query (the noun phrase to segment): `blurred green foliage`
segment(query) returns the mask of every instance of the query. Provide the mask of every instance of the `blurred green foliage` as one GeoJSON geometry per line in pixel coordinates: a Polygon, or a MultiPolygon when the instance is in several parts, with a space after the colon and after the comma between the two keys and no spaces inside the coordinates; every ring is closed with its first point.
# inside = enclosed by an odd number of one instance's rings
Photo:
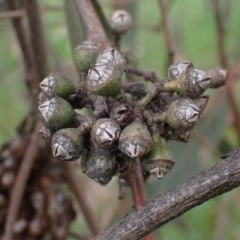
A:
{"type": "MultiPolygon", "coordinates": [[[[187,144],[175,142],[168,145],[170,150],[174,153],[176,164],[173,170],[161,181],[151,178],[147,181],[146,189],[149,202],[155,196],[184,182],[190,177],[216,163],[217,159],[211,150],[211,147],[222,153],[226,152],[229,148],[237,146],[237,137],[233,128],[229,124],[228,105],[223,89],[209,91],[210,97],[209,105],[197,126],[197,130],[205,141],[200,141],[194,134],[187,144]]],[[[210,1],[204,0],[183,0],[179,1],[173,0],[168,8],[168,15],[169,27],[177,60],[191,60],[197,68],[206,69],[219,65],[217,50],[216,29],[210,1]]],[[[190,211],[179,218],[167,224],[155,232],[156,239],[171,240],[201,239],[228,240],[240,239],[239,223],[240,219],[240,209],[238,205],[240,194],[239,190],[235,190],[229,193],[212,200],[190,211]]],[[[0,65],[1,74],[0,87],[0,145],[14,136],[16,127],[28,112],[30,107],[28,94],[24,81],[24,65],[18,43],[9,18],[0,21],[0,48],[1,52],[0,65]]],[[[134,27],[123,39],[123,52],[128,54],[130,61],[142,69],[154,71],[161,77],[166,77],[166,52],[161,25],[161,17],[157,0],[133,1],[129,4],[122,4],[120,8],[127,8],[134,16],[134,27]]],[[[42,13],[42,17],[49,56],[48,60],[52,71],[59,71],[73,79],[78,76],[72,59],[72,49],[77,40],[82,38],[78,18],[72,14],[71,29],[68,31],[64,8],[66,1],[52,0],[51,2],[43,0],[38,2],[43,6],[50,5],[63,7],[62,11],[48,11],[42,13]],[[71,42],[69,37],[69,31],[71,34],[71,42]]],[[[240,40],[239,22],[240,10],[239,1],[235,0],[220,1],[224,17],[225,35],[225,49],[230,66],[234,65],[240,54],[239,44],[240,40]]],[[[114,202],[113,206],[119,204],[117,198],[117,180],[104,189],[109,201],[101,201],[101,198],[95,200],[95,206],[99,219],[104,218],[106,213],[110,212],[109,205],[110,200],[114,202]]],[[[98,0],[107,16],[113,8],[110,3],[118,4],[122,1],[98,0]]],[[[73,224],[73,231],[83,233],[85,222],[81,219],[73,224]]],[[[131,204],[120,213],[125,216],[126,210],[131,211],[131,204]]],[[[127,198],[131,198],[129,192],[127,198]]],[[[93,196],[94,192],[89,195],[93,196]]]]}

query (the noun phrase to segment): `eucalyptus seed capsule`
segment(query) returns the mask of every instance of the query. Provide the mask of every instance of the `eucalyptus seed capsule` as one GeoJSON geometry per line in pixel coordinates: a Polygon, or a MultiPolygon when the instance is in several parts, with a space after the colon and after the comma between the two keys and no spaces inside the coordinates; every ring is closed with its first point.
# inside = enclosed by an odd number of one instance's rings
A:
{"type": "Polygon", "coordinates": [[[86,83],[87,84],[87,88],[94,93],[101,96],[111,96],[113,97],[118,95],[121,91],[121,73],[118,68],[114,65],[110,63],[108,64],[96,64],[93,68],[89,70],[86,83]]]}
{"type": "Polygon", "coordinates": [[[128,125],[133,119],[133,109],[127,105],[125,104],[120,104],[120,103],[118,104],[112,108],[110,114],[110,118],[114,119],[120,126],[124,127],[128,125]]]}
{"type": "Polygon", "coordinates": [[[218,67],[210,69],[206,73],[212,77],[212,80],[209,87],[212,88],[217,88],[223,86],[226,82],[227,75],[228,71],[220,68],[218,67]]]}
{"type": "Polygon", "coordinates": [[[178,65],[171,67],[170,68],[168,75],[170,76],[169,78],[170,82],[165,82],[164,87],[165,91],[176,91],[183,95],[193,98],[199,97],[210,85],[211,81],[211,76],[210,76],[204,71],[196,69],[193,67],[192,63],[184,62],[184,65],[183,63],[179,63],[178,65]]]}
{"type": "Polygon", "coordinates": [[[124,58],[117,50],[113,48],[110,48],[106,50],[98,56],[97,61],[98,64],[108,64],[110,63],[116,66],[120,69],[124,69],[126,64],[126,60],[124,58]]]}
{"type": "Polygon", "coordinates": [[[98,46],[91,40],[87,40],[82,43],[82,44],[75,48],[74,52],[74,56],[75,62],[80,72],[82,72],[87,73],[90,68],[95,64],[96,60],[97,57],[100,52],[98,46]]]}
{"type": "Polygon", "coordinates": [[[174,140],[182,142],[188,142],[190,135],[190,131],[179,131],[169,126],[168,126],[166,131],[164,133],[163,137],[167,140],[174,140]]]}
{"type": "Polygon", "coordinates": [[[181,98],[171,103],[171,104],[166,112],[165,119],[166,117],[166,121],[170,126],[179,131],[186,131],[191,130],[198,120],[200,115],[200,110],[192,100],[187,98],[181,98]]]}
{"type": "Polygon", "coordinates": [[[133,122],[128,125],[122,132],[119,139],[119,148],[122,152],[126,154],[132,158],[136,158],[144,155],[148,153],[150,150],[152,146],[152,139],[150,134],[147,128],[140,118],[136,118],[133,122]]]}
{"type": "Polygon", "coordinates": [[[60,73],[52,73],[47,77],[40,83],[40,87],[43,91],[47,93],[47,95],[51,98],[55,96],[60,96],[58,97],[66,98],[75,92],[74,84],[72,83],[70,79],[60,73]]]}
{"type": "Polygon", "coordinates": [[[180,76],[186,69],[189,65],[192,65],[193,66],[191,62],[187,61],[179,61],[175,63],[170,66],[168,70],[168,80],[171,81],[178,79],[180,76]]]}
{"type": "Polygon", "coordinates": [[[45,102],[38,107],[40,114],[41,118],[43,119],[44,125],[48,128],[52,130],[56,130],[69,126],[74,120],[76,116],[76,114],[71,105],[65,100],[59,97],[55,97],[50,100],[45,102]]]}
{"type": "Polygon", "coordinates": [[[117,33],[121,34],[124,33],[132,27],[132,19],[131,14],[124,10],[116,10],[110,15],[109,20],[109,24],[112,30],[117,33]]]}
{"type": "Polygon", "coordinates": [[[82,156],[81,159],[81,166],[83,173],[85,173],[88,177],[101,184],[99,185],[105,186],[109,183],[117,171],[117,163],[115,159],[115,157],[109,150],[105,150],[100,148],[94,148],[89,151],[90,152],[85,151],[82,156]]]}
{"type": "Polygon", "coordinates": [[[83,151],[83,147],[84,143],[82,134],[77,130],[79,129],[71,128],[65,128],[67,129],[62,129],[58,131],[53,135],[51,143],[52,152],[53,156],[60,160],[73,161],[78,159],[81,155],[83,151]]]}
{"type": "Polygon", "coordinates": [[[171,170],[175,163],[172,155],[170,151],[166,149],[164,145],[159,141],[154,141],[151,151],[146,155],[143,157],[142,166],[145,171],[150,172],[150,174],[154,175],[161,179],[164,175],[165,175],[171,170]]]}
{"type": "Polygon", "coordinates": [[[37,98],[37,102],[39,106],[40,105],[49,100],[50,100],[50,98],[47,94],[47,93],[43,91],[44,92],[40,92],[37,98]]]}
{"type": "Polygon", "coordinates": [[[197,98],[192,99],[192,100],[196,105],[199,109],[200,110],[200,114],[202,113],[206,106],[209,99],[209,96],[207,95],[202,95],[197,98]]]}
{"type": "Polygon", "coordinates": [[[40,130],[39,129],[39,133],[46,141],[50,141],[51,137],[52,137],[52,133],[51,130],[44,125],[43,124],[40,130]]]}
{"type": "Polygon", "coordinates": [[[121,129],[120,128],[120,127],[115,120],[107,118],[102,118],[104,119],[99,119],[94,122],[92,126],[91,135],[91,139],[95,145],[101,148],[107,149],[113,146],[119,138],[121,129]]]}

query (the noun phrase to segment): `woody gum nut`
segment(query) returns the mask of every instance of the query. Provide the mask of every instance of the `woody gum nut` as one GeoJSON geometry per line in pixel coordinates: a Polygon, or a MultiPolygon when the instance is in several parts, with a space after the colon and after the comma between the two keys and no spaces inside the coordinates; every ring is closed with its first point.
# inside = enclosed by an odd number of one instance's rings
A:
{"type": "Polygon", "coordinates": [[[106,64],[108,65],[102,64],[96,64],[93,68],[89,70],[86,83],[87,84],[87,88],[94,93],[101,96],[111,96],[113,97],[118,95],[121,91],[121,73],[115,65],[111,64],[106,64]]]}
{"type": "Polygon", "coordinates": [[[186,69],[189,65],[192,65],[192,63],[187,61],[180,61],[178,62],[177,62],[171,65],[168,70],[168,80],[173,81],[171,80],[176,80],[186,69]]]}
{"type": "Polygon", "coordinates": [[[71,105],[65,100],[59,97],[55,97],[50,100],[45,102],[38,107],[39,112],[42,119],[47,128],[51,129],[52,130],[57,130],[70,125],[74,120],[76,116],[76,114],[71,105]]]}
{"type": "Polygon", "coordinates": [[[151,174],[156,176],[161,179],[164,175],[165,175],[171,170],[175,163],[172,155],[170,151],[165,148],[161,143],[157,141],[156,143],[155,141],[151,150],[148,154],[143,157],[143,161],[142,163],[143,169],[150,173],[151,174]]]}
{"type": "Polygon", "coordinates": [[[109,24],[113,31],[120,34],[125,32],[131,28],[132,26],[132,18],[130,14],[127,11],[123,10],[116,10],[110,15],[109,20],[109,24]]]}
{"type": "Polygon", "coordinates": [[[124,69],[126,64],[126,60],[124,58],[117,50],[113,48],[110,48],[106,50],[98,56],[97,61],[98,64],[109,64],[109,63],[113,64],[119,68],[124,69]]]}
{"type": "Polygon", "coordinates": [[[121,129],[120,128],[120,127],[115,120],[106,118],[102,118],[104,119],[99,119],[93,123],[91,133],[91,138],[95,145],[102,148],[110,148],[119,138],[121,129]]]}
{"type": "Polygon", "coordinates": [[[141,120],[137,119],[136,119],[125,128],[122,132],[120,136],[119,143],[119,148],[122,152],[126,154],[132,158],[136,158],[144,155],[148,153],[150,150],[152,146],[152,138],[147,128],[142,122],[141,120]]]}
{"type": "Polygon", "coordinates": [[[98,149],[100,148],[94,149],[94,148],[89,152],[88,153],[85,151],[81,158],[81,166],[84,173],[89,177],[100,184],[100,185],[105,186],[110,182],[112,178],[115,174],[117,170],[117,163],[115,159],[115,156],[108,150],[98,149]]]}
{"type": "Polygon", "coordinates": [[[97,57],[100,52],[98,46],[91,40],[86,40],[88,41],[84,41],[82,44],[75,48],[74,52],[74,56],[75,62],[80,72],[82,72],[87,73],[90,68],[95,64],[96,60],[97,57]]]}
{"type": "Polygon", "coordinates": [[[200,112],[200,110],[192,100],[187,98],[181,98],[181,99],[174,101],[169,107],[166,113],[166,120],[169,125],[174,128],[180,131],[184,131],[191,130],[193,127],[197,122],[199,118],[200,112]]]}
{"type": "Polygon", "coordinates": [[[66,98],[72,94],[74,93],[74,86],[70,79],[69,79],[65,76],[59,73],[52,73],[47,77],[40,83],[40,87],[43,91],[47,93],[47,95],[51,98],[55,96],[60,96],[58,97],[66,98]]]}
{"type": "Polygon", "coordinates": [[[67,129],[62,129],[58,131],[53,135],[52,140],[51,147],[52,145],[52,152],[53,156],[60,160],[73,161],[78,159],[82,153],[83,151],[83,138],[81,135],[77,134],[77,129],[73,128],[65,128],[67,129]]]}

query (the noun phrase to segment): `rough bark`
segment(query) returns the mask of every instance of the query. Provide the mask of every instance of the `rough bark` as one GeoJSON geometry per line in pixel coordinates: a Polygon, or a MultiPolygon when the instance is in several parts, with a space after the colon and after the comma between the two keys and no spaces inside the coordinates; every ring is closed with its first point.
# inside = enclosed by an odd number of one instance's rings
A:
{"type": "Polygon", "coordinates": [[[239,186],[240,184],[240,148],[229,151],[228,155],[223,156],[221,161],[206,171],[202,172],[191,178],[185,183],[169,192],[163,193],[155,198],[145,207],[141,210],[128,216],[129,215],[123,217],[116,223],[106,231],[101,233],[93,239],[95,240],[110,239],[118,240],[122,239],[127,240],[134,240],[139,239],[153,231],[157,228],[176,218],[194,207],[199,205],[213,198],[231,190],[239,186]]]}

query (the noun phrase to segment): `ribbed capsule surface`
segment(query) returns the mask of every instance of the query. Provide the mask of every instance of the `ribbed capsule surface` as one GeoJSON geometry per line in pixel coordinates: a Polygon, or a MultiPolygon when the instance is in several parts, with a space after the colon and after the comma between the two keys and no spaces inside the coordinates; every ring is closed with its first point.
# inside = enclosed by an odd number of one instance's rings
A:
{"type": "Polygon", "coordinates": [[[142,165],[144,170],[148,172],[153,175],[157,176],[160,179],[170,171],[173,167],[175,163],[171,152],[164,147],[159,141],[155,141],[157,142],[154,142],[150,152],[146,155],[143,158],[142,165]]]}
{"type": "Polygon", "coordinates": [[[114,65],[110,63],[108,64],[104,64],[98,63],[100,64],[96,64],[93,68],[89,70],[86,83],[87,84],[87,88],[94,93],[101,96],[114,96],[118,95],[121,91],[121,73],[118,68],[114,65]]]}
{"type": "Polygon", "coordinates": [[[39,133],[46,141],[50,141],[51,137],[52,137],[52,133],[51,130],[44,125],[43,125],[39,131],[39,133]]]}
{"type": "Polygon", "coordinates": [[[81,159],[81,166],[83,173],[84,173],[89,177],[100,184],[100,185],[105,186],[110,182],[112,178],[115,174],[117,170],[117,163],[115,159],[115,157],[109,150],[98,148],[92,148],[89,152],[85,151],[82,156],[81,159]]]}
{"type": "Polygon", "coordinates": [[[82,153],[83,151],[83,137],[79,134],[78,133],[77,129],[73,128],[66,128],[58,131],[53,135],[51,143],[52,152],[53,156],[60,160],[73,161],[78,159],[82,153]]]}
{"type": "Polygon", "coordinates": [[[119,68],[124,69],[125,65],[126,65],[126,61],[124,57],[115,49],[114,48],[110,48],[106,50],[98,56],[97,61],[98,64],[108,64],[110,63],[114,65],[119,68]]]}
{"type": "Polygon", "coordinates": [[[75,62],[80,72],[87,73],[90,68],[95,64],[96,60],[97,57],[100,52],[98,46],[91,40],[86,40],[80,45],[75,48],[74,52],[74,56],[75,62]]]}
{"type": "Polygon", "coordinates": [[[166,82],[164,86],[166,90],[175,91],[179,92],[181,94],[191,98],[196,98],[200,96],[207,88],[209,88],[211,81],[211,76],[208,75],[207,72],[194,68],[193,64],[189,62],[178,62],[170,66],[170,67],[168,71],[169,81],[171,82],[166,82]]]}
{"type": "Polygon", "coordinates": [[[41,89],[45,92],[46,92],[49,97],[51,98],[55,96],[60,96],[58,97],[66,98],[73,93],[74,93],[74,86],[70,79],[60,73],[53,73],[48,76],[39,84],[41,89]]]}
{"type": "Polygon", "coordinates": [[[124,10],[116,10],[110,15],[109,20],[109,24],[113,31],[120,34],[125,32],[131,28],[132,26],[132,19],[131,14],[124,10]]]}
{"type": "Polygon", "coordinates": [[[187,61],[179,61],[175,63],[170,66],[168,70],[168,80],[171,81],[178,79],[180,75],[184,72],[189,65],[192,65],[192,63],[187,61]]]}
{"type": "Polygon", "coordinates": [[[106,118],[102,118],[104,119],[99,119],[94,122],[92,126],[91,134],[91,138],[95,145],[101,148],[108,149],[106,148],[111,148],[118,140],[120,135],[120,131],[121,131],[120,127],[116,121],[112,119],[106,118]]]}
{"type": "Polygon", "coordinates": [[[57,130],[67,126],[71,124],[74,120],[76,116],[76,114],[71,105],[65,100],[59,97],[55,97],[45,102],[38,107],[39,112],[42,119],[47,128],[48,128],[52,130],[57,130]]]}
{"type": "Polygon", "coordinates": [[[136,158],[144,155],[148,153],[150,150],[152,146],[152,138],[147,128],[140,119],[137,118],[125,128],[124,129],[121,134],[119,140],[119,148],[122,152],[126,154],[132,158],[136,158]]]}
{"type": "Polygon", "coordinates": [[[198,120],[200,115],[200,110],[192,100],[187,98],[182,98],[173,102],[169,107],[166,113],[166,122],[172,127],[180,131],[186,131],[191,130],[198,120]]]}
{"type": "Polygon", "coordinates": [[[125,104],[118,104],[115,108],[115,105],[111,110],[110,114],[110,118],[114,119],[120,126],[124,127],[128,125],[133,119],[133,109],[127,105],[125,104]]]}
{"type": "Polygon", "coordinates": [[[210,69],[207,72],[208,75],[211,76],[212,80],[209,87],[212,88],[217,88],[223,86],[226,82],[227,75],[228,71],[224,69],[222,69],[218,67],[210,69]]]}

